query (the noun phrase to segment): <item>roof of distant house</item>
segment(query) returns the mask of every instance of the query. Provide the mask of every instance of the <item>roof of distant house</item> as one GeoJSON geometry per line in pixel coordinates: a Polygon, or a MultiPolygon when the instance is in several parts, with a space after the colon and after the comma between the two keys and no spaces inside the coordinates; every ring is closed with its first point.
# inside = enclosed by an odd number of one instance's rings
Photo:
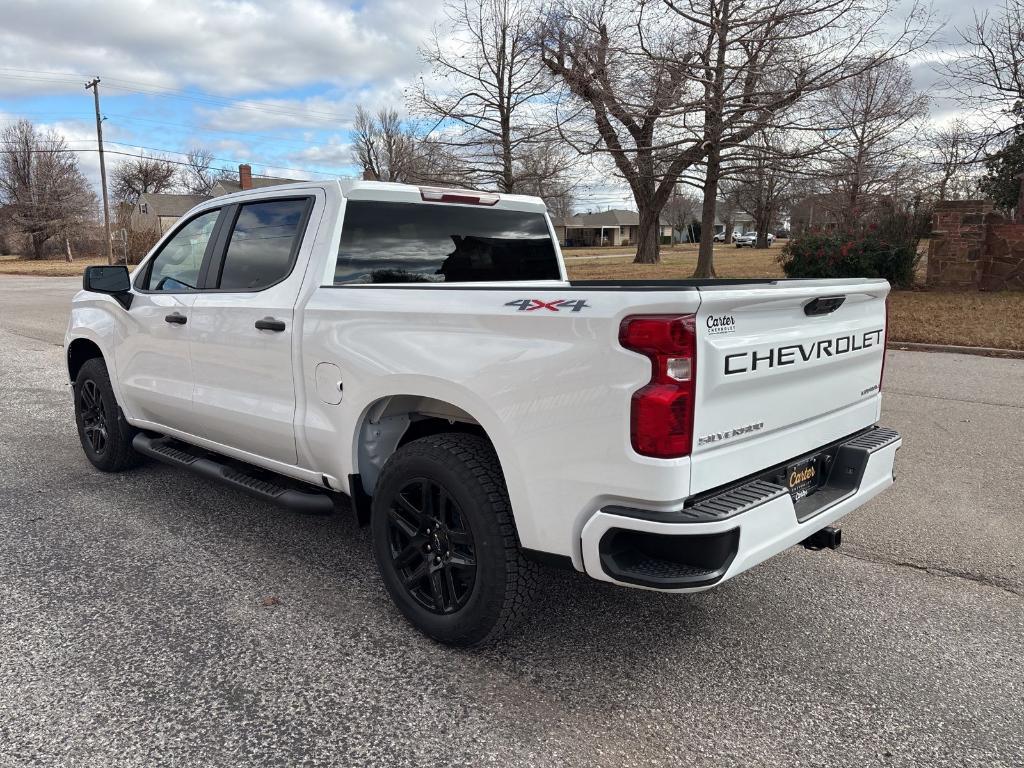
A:
{"type": "Polygon", "coordinates": [[[139,204],[146,203],[150,213],[158,216],[171,217],[181,217],[192,208],[210,197],[205,195],[156,193],[145,193],[139,196],[139,204]]]}
{"type": "MultiPolygon", "coordinates": [[[[232,179],[227,179],[223,180],[218,180],[214,186],[214,191],[217,195],[228,194],[241,191],[241,186],[239,181],[232,179]]],[[[285,178],[261,177],[252,177],[253,188],[256,189],[283,184],[295,183],[297,180],[285,178]]]]}
{"type": "MultiPolygon", "coordinates": [[[[639,212],[626,209],[612,209],[606,211],[584,214],[579,214],[566,218],[557,218],[552,221],[557,226],[587,228],[639,226],[639,212]]],[[[668,223],[662,218],[660,223],[665,227],[668,223]]]]}

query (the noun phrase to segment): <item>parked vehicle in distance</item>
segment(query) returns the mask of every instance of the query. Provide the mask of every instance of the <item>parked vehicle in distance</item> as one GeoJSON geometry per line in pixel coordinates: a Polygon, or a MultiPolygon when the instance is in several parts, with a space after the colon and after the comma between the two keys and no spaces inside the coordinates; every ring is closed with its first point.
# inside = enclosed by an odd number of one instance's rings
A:
{"type": "Polygon", "coordinates": [[[724,229],[723,231],[716,233],[713,238],[713,242],[717,242],[724,243],[726,242],[726,233],[724,229]]]}
{"type": "MultiPolygon", "coordinates": [[[[747,232],[734,236],[733,241],[737,248],[746,247],[755,247],[757,242],[757,232],[747,232]]],[[[772,233],[767,233],[767,243],[769,247],[773,244],[775,237],[772,233]]]]}
{"type": "Polygon", "coordinates": [[[89,267],[71,307],[65,350],[78,430],[85,456],[100,470],[116,473],[151,457],[304,513],[330,513],[342,501],[370,531],[375,558],[388,594],[411,624],[438,641],[467,647],[492,640],[513,626],[537,588],[538,564],[558,565],[619,585],[675,592],[708,590],[798,542],[815,549],[840,545],[833,523],[891,485],[900,435],[879,425],[889,283],[871,279],[635,282],[569,281],[549,217],[540,198],[369,182],[331,182],[269,187],[206,200],[177,222],[130,275],[125,267],[89,267]]]}

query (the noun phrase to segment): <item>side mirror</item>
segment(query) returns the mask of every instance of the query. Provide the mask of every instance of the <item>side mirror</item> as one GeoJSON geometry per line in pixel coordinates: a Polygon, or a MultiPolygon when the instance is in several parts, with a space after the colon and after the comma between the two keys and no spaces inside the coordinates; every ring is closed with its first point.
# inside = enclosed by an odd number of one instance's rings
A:
{"type": "Polygon", "coordinates": [[[130,292],[131,286],[129,273],[126,266],[87,266],[83,275],[83,289],[92,292],[108,294],[114,297],[126,310],[130,307],[132,296],[130,292]]]}

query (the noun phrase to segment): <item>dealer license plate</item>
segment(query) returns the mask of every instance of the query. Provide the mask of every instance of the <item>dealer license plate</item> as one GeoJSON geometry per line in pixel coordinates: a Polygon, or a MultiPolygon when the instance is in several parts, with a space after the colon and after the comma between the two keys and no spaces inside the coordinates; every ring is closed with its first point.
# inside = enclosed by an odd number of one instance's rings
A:
{"type": "Polygon", "coordinates": [[[786,483],[794,503],[814,492],[819,486],[823,480],[823,476],[821,456],[816,456],[811,458],[788,466],[786,472],[786,483]]]}

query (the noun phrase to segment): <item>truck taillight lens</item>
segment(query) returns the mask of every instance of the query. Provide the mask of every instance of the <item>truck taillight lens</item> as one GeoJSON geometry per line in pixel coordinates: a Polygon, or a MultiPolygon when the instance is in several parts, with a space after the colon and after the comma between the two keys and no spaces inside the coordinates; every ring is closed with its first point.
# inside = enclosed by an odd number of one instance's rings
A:
{"type": "Polygon", "coordinates": [[[689,455],[692,443],[696,361],[695,315],[652,315],[627,317],[620,323],[619,344],[628,349],[645,355],[653,362],[650,382],[631,396],[631,442],[636,453],[657,458],[676,458],[689,455]]]}
{"type": "Polygon", "coordinates": [[[889,327],[889,312],[888,295],[885,304],[885,326],[883,340],[883,353],[881,370],[878,388],[879,392],[881,392],[884,379],[884,375],[887,353],[887,347],[889,327]]]}

